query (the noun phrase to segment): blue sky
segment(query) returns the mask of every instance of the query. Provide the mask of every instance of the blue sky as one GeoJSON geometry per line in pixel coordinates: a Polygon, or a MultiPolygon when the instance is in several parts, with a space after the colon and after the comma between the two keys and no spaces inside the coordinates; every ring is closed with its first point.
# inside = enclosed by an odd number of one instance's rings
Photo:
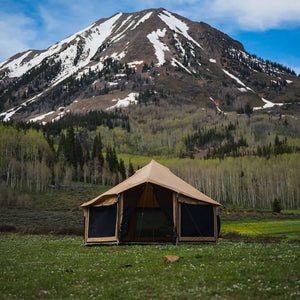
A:
{"type": "Polygon", "coordinates": [[[30,49],[42,50],[91,24],[101,18],[107,18],[118,12],[134,12],[149,8],[163,7],[168,10],[179,14],[193,21],[203,21],[224,32],[233,38],[240,41],[248,52],[263,58],[280,63],[291,68],[300,74],[300,0],[158,0],[145,0],[141,1],[131,0],[120,1],[102,0],[0,0],[0,62],[4,61],[15,54],[30,49]]]}

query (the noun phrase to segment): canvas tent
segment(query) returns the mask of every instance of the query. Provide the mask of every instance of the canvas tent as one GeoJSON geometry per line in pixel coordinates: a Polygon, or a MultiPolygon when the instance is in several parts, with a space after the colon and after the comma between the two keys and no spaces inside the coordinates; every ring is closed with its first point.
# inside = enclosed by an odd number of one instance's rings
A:
{"type": "Polygon", "coordinates": [[[134,175],[92,200],[81,205],[84,210],[85,245],[97,244],[142,243],[156,243],[160,242],[181,243],[217,242],[218,238],[219,224],[217,213],[217,207],[221,205],[175,175],[167,168],[153,160],[149,164],[137,171],[134,175]]]}

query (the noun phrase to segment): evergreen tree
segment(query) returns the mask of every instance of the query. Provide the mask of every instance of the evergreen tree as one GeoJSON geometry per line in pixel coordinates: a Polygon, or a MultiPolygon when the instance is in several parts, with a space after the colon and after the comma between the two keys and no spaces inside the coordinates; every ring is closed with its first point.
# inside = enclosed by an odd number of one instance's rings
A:
{"type": "Polygon", "coordinates": [[[126,179],[126,171],[124,161],[121,159],[120,158],[119,165],[119,171],[121,175],[123,181],[124,180],[126,179]]]}
{"type": "Polygon", "coordinates": [[[134,175],[135,172],[132,164],[130,160],[129,162],[128,174],[128,178],[129,177],[133,175],[134,175]]]}
{"type": "Polygon", "coordinates": [[[104,162],[104,157],[102,151],[102,141],[100,133],[99,134],[95,136],[93,143],[92,150],[92,157],[93,159],[97,158],[98,159],[101,166],[103,166],[104,162]]]}
{"type": "Polygon", "coordinates": [[[272,211],[276,213],[280,213],[282,209],[280,202],[277,198],[275,198],[272,204],[272,211]]]}

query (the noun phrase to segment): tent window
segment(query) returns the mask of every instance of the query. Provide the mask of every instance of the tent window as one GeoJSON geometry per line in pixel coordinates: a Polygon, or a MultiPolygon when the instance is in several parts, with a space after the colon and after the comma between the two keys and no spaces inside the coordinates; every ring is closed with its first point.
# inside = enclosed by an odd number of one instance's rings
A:
{"type": "Polygon", "coordinates": [[[214,236],[214,219],[213,206],[209,205],[196,205],[181,203],[181,237],[210,237],[214,236]]]}
{"type": "Polygon", "coordinates": [[[110,237],[115,236],[116,221],[117,211],[117,203],[110,206],[92,207],[90,207],[89,218],[89,225],[88,236],[89,238],[104,237],[110,237]]]}

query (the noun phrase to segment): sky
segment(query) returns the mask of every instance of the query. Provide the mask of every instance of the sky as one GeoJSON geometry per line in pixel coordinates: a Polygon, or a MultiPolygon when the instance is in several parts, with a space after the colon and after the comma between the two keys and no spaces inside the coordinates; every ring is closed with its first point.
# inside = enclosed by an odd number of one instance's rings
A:
{"type": "Polygon", "coordinates": [[[85,28],[101,18],[108,18],[118,12],[135,12],[145,9],[162,7],[171,12],[176,13],[193,21],[205,22],[242,43],[246,51],[259,57],[277,62],[292,69],[300,75],[300,0],[140,0],[126,0],[122,1],[110,0],[0,0],[0,63],[18,53],[30,49],[43,50],[74,33],[85,28]]]}

